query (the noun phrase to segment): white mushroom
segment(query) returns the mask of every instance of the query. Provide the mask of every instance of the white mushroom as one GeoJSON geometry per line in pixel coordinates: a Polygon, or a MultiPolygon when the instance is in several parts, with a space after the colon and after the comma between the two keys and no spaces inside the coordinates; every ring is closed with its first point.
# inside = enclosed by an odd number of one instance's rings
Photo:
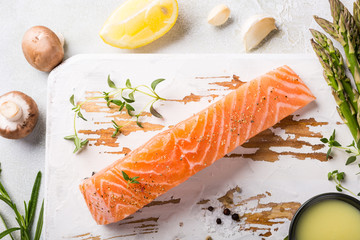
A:
{"type": "Polygon", "coordinates": [[[264,15],[255,15],[251,17],[244,23],[243,30],[242,29],[243,34],[243,38],[245,46],[246,51],[249,51],[254,48],[272,31],[276,29],[275,20],[273,17],[271,17],[264,15]]]}
{"type": "Polygon", "coordinates": [[[220,5],[218,5],[212,9],[209,13],[207,20],[209,24],[216,26],[219,26],[225,23],[228,19],[230,15],[230,10],[226,5],[222,4],[220,5]]]}
{"type": "Polygon", "coordinates": [[[56,34],[48,28],[43,26],[36,26],[29,29],[25,34],[22,41],[22,47],[24,55],[27,61],[35,68],[41,71],[48,72],[58,65],[63,60],[64,54],[63,43],[64,45],[64,38],[56,34]]]}
{"type": "Polygon", "coordinates": [[[13,91],[0,96],[0,136],[11,139],[16,139],[23,138],[30,134],[33,130],[37,123],[38,119],[39,113],[37,105],[33,99],[27,95],[21,92],[17,91],[13,91]]]}

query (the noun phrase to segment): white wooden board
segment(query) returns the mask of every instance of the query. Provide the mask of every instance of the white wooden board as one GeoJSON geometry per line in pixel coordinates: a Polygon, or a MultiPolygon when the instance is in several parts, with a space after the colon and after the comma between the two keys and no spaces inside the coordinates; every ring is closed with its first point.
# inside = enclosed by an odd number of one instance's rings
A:
{"type": "MultiPolygon", "coordinates": [[[[334,100],[322,76],[322,70],[315,56],[309,55],[122,55],[80,55],[70,58],[49,75],[48,90],[45,219],[45,239],[204,239],[208,236],[218,239],[281,239],[287,235],[289,220],[299,204],[316,194],[334,190],[334,186],[326,178],[327,172],[336,169],[356,172],[356,167],[345,167],[343,161],[345,156],[338,152],[336,160],[324,161],[327,148],[318,141],[321,136],[329,136],[335,127],[338,131],[338,140],[350,144],[351,136],[336,113],[334,100]],[[245,82],[285,64],[294,69],[311,89],[317,100],[299,111],[293,116],[271,129],[256,140],[236,150],[157,199],[155,203],[144,208],[127,219],[107,226],[97,226],[90,214],[78,188],[79,183],[85,178],[123,156],[122,152],[134,149],[159,132],[199,111],[231,90],[233,74],[245,82]],[[82,111],[88,122],[77,120],[77,129],[82,130],[81,137],[90,139],[90,145],[78,154],[72,154],[73,144],[62,137],[73,133],[73,113],[68,99],[73,93],[77,101],[100,94],[92,91],[108,91],[107,80],[108,73],[118,85],[123,85],[127,78],[131,79],[134,85],[151,83],[154,79],[163,78],[167,79],[157,87],[160,96],[180,101],[168,101],[157,104],[157,109],[164,117],[163,121],[150,116],[140,119],[155,131],[145,131],[135,128],[127,136],[121,135],[115,140],[108,137],[112,119],[121,120],[124,116],[109,112],[104,103],[99,102],[82,111]],[[234,192],[234,203],[230,205],[231,210],[240,214],[241,220],[237,223],[222,214],[223,204],[217,199],[236,186],[241,187],[241,193],[234,192]],[[224,221],[220,226],[214,222],[218,216],[224,221]],[[212,212],[205,209],[210,205],[216,209],[212,212]]],[[[353,174],[349,174],[347,185],[355,189],[359,182],[353,174]]],[[[141,104],[145,99],[139,98],[141,104]]]]}

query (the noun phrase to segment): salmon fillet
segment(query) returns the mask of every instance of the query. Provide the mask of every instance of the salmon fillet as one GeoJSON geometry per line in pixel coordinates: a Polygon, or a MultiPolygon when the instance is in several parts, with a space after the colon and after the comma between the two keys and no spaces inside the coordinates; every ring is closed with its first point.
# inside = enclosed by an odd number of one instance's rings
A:
{"type": "Polygon", "coordinates": [[[315,99],[311,92],[299,77],[286,65],[244,84],[207,108],[171,128],[156,135],[146,143],[106,168],[81,183],[80,188],[89,209],[96,222],[101,225],[119,221],[132,214],[170,189],[180,184],[196,173],[212,164],[252,137],[273,125],[315,99]],[[138,184],[125,182],[122,172],[123,171],[130,177],[138,176],[138,184]]]}

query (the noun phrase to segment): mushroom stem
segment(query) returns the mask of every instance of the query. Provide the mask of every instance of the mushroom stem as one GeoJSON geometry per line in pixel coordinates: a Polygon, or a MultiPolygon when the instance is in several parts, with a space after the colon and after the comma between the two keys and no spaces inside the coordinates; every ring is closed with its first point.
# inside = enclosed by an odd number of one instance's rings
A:
{"type": "Polygon", "coordinates": [[[22,110],[15,102],[9,101],[5,101],[7,102],[3,102],[0,106],[0,114],[8,120],[14,122],[18,120],[22,117],[22,110]]]}

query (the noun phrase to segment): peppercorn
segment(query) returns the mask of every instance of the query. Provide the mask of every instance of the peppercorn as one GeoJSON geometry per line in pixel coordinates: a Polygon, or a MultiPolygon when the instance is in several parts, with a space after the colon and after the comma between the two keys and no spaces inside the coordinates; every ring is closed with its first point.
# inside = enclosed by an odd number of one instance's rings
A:
{"type": "Polygon", "coordinates": [[[238,214],[237,213],[233,213],[235,214],[232,214],[232,219],[236,221],[238,221],[240,219],[238,214]]]}
{"type": "Polygon", "coordinates": [[[209,205],[208,210],[212,212],[214,209],[211,205],[210,207],[209,205]]]}
{"type": "Polygon", "coordinates": [[[226,207],[223,211],[223,214],[228,216],[229,214],[230,216],[231,211],[227,208],[226,207]]]}
{"type": "Polygon", "coordinates": [[[217,218],[216,221],[217,224],[221,224],[222,222],[223,221],[219,218],[217,218]]]}

